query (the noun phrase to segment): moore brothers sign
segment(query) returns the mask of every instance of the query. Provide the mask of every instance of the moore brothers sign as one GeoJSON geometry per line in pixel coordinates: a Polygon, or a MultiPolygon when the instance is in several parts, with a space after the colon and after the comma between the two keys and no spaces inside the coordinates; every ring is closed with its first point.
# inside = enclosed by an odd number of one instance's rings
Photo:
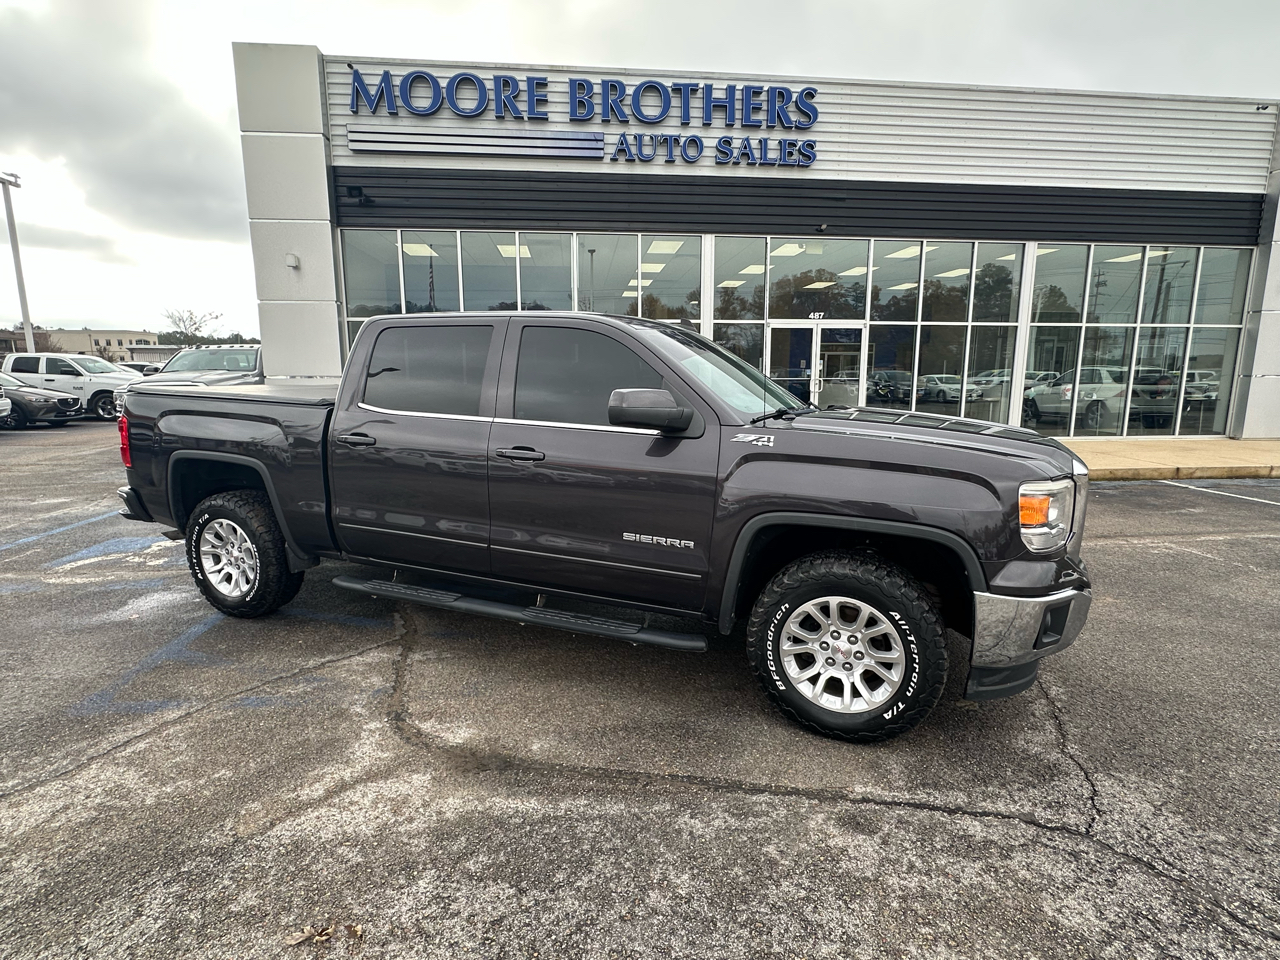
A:
{"type": "Polygon", "coordinates": [[[563,115],[551,115],[551,81],[546,77],[496,74],[487,78],[469,71],[438,77],[423,69],[413,69],[396,78],[389,69],[367,79],[355,67],[351,71],[350,113],[356,116],[437,117],[437,124],[396,127],[347,124],[348,144],[353,151],[468,154],[485,156],[577,158],[629,162],[737,164],[760,167],[808,167],[817,159],[817,143],[803,134],[818,122],[817,88],[758,84],[728,84],[719,88],[710,83],[643,80],[629,87],[623,80],[568,77],[554,99],[565,108],[563,115]],[[555,119],[573,124],[540,127],[537,122],[555,119]],[[493,123],[464,123],[484,119],[493,123]]]}

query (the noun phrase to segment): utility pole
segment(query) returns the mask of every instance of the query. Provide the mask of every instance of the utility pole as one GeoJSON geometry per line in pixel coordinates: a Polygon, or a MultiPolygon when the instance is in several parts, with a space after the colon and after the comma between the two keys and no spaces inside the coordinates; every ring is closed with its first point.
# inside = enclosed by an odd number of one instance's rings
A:
{"type": "Polygon", "coordinates": [[[14,264],[18,295],[25,336],[27,353],[35,353],[34,336],[29,313],[21,264],[16,225],[13,211],[10,188],[20,188],[19,177],[16,173],[0,173],[0,185],[3,191],[9,238],[14,264]]]}

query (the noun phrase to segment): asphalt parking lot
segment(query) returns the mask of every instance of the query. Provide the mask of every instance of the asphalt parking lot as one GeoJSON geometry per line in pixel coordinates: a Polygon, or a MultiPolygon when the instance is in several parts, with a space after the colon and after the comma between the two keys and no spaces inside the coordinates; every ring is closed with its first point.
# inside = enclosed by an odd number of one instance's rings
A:
{"type": "Polygon", "coordinates": [[[1095,484],[1085,552],[1097,589],[1089,626],[1074,648],[1044,663],[1039,685],[1015,699],[979,705],[957,700],[956,683],[927,725],[890,744],[857,748],[802,733],[771,710],[734,643],[697,657],[341,594],[328,579],[355,566],[313,569],[299,597],[276,617],[246,623],[216,615],[190,584],[180,544],[115,515],[121,472],[113,423],[77,423],[65,429],[0,434],[0,755],[0,957],[640,957],[1043,958],[1280,957],[1280,480],[1095,484]],[[325,943],[285,944],[307,925],[335,932],[325,943]]]}

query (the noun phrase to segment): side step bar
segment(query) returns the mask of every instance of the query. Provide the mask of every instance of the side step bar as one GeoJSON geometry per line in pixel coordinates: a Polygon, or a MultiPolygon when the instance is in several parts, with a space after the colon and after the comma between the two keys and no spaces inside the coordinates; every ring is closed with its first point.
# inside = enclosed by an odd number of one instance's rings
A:
{"type": "Polygon", "coordinates": [[[494,618],[565,630],[577,633],[616,638],[633,643],[644,643],[687,652],[705,652],[707,647],[706,637],[695,634],[682,634],[652,629],[628,622],[540,607],[525,607],[471,597],[452,592],[378,580],[368,580],[347,576],[337,576],[332,581],[336,587],[372,596],[398,600],[494,618]]]}

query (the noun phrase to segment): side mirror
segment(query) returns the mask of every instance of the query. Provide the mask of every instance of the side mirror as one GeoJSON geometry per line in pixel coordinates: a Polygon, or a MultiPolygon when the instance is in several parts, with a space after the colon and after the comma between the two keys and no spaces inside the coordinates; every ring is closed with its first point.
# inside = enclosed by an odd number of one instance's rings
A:
{"type": "Polygon", "coordinates": [[[671,393],[663,389],[630,388],[614,390],[610,397],[608,411],[610,425],[659,429],[665,433],[674,433],[686,430],[692,422],[694,410],[679,405],[671,393]]]}
{"type": "Polygon", "coordinates": [[[144,368],[143,373],[144,376],[151,376],[160,372],[160,367],[155,365],[149,365],[144,368]]]}

